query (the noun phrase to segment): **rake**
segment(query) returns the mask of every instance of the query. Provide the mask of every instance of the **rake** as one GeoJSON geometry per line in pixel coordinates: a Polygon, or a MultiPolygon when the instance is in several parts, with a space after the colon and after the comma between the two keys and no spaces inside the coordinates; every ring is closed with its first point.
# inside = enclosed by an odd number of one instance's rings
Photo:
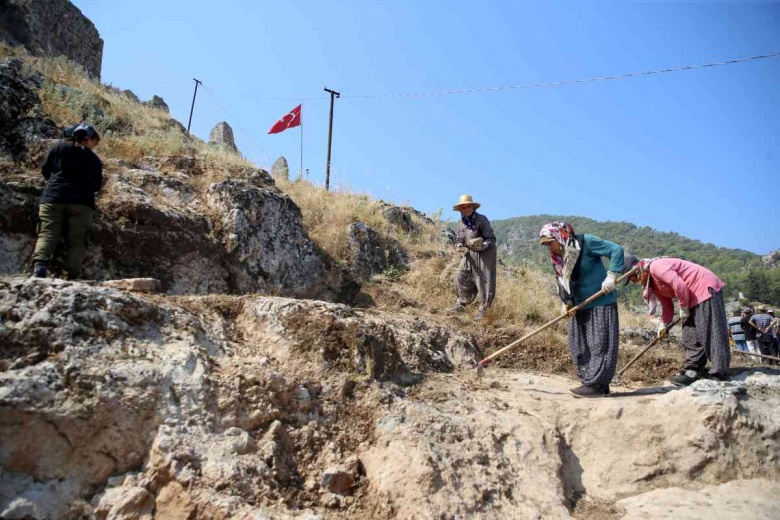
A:
{"type": "MultiPolygon", "coordinates": [[[[545,330],[577,311],[588,305],[606,294],[605,290],[600,290],[581,303],[535,330],[479,361],[476,366],[477,375],[480,376],[483,370],[485,365],[495,358],[545,330]]],[[[616,280],[616,285],[628,278],[640,268],[636,266],[616,280]]]]}

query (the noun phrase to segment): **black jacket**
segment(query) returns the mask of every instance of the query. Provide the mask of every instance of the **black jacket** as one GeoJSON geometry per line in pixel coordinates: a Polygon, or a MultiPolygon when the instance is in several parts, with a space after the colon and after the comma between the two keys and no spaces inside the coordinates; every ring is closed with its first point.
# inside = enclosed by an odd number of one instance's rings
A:
{"type": "Polygon", "coordinates": [[[102,163],[97,155],[89,149],[69,142],[61,142],[51,149],[40,171],[47,181],[40,203],[82,204],[95,209],[95,193],[101,189],[103,182],[102,163]]]}

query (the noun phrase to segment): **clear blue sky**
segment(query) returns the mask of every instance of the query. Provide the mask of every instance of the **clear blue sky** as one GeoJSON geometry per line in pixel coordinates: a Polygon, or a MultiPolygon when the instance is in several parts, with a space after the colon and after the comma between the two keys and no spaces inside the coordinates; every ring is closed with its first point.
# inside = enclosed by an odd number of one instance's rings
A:
{"type": "Polygon", "coordinates": [[[299,169],[299,129],[267,136],[270,126],[303,99],[304,163],[314,182],[324,182],[329,101],[321,99],[323,84],[340,91],[346,97],[336,101],[331,186],[362,192],[430,212],[442,207],[445,219],[461,193],[472,193],[492,220],[539,213],[576,214],[600,220],[627,221],[725,246],[765,253],[780,246],[780,57],[716,68],[562,87],[414,98],[348,99],[348,95],[422,92],[558,81],[712,62],[780,51],[780,2],[584,2],[399,0],[380,2],[345,0],[340,2],[231,0],[220,1],[76,0],[75,4],[95,23],[104,41],[103,81],[132,90],[143,99],[160,94],[171,107],[172,114],[186,125],[195,77],[203,81],[209,92],[199,91],[192,128],[204,140],[215,123],[225,120],[233,127],[238,147],[246,157],[266,169],[280,154],[287,157],[293,170],[299,169]]]}

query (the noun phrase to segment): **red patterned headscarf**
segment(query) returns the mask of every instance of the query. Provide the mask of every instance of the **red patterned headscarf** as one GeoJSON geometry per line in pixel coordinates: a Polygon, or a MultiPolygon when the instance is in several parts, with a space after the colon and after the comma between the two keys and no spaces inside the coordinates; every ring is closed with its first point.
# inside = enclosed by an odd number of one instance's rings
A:
{"type": "Polygon", "coordinates": [[[580,253],[580,247],[575,237],[575,233],[572,225],[566,222],[561,221],[557,222],[551,222],[543,226],[539,234],[540,238],[550,238],[562,245],[563,255],[557,255],[551,251],[550,256],[553,263],[557,279],[566,292],[570,294],[570,279],[580,253]]]}

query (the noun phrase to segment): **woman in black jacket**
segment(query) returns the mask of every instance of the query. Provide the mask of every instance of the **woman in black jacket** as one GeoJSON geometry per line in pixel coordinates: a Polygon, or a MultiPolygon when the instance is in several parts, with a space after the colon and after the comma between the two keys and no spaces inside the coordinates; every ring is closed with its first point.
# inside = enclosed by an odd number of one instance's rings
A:
{"type": "Polygon", "coordinates": [[[60,142],[51,149],[41,171],[47,182],[40,201],[39,212],[40,225],[33,259],[34,265],[34,277],[46,278],[49,263],[62,236],[66,232],[67,252],[65,266],[69,279],[76,279],[80,277],[87,244],[87,233],[91,224],[95,203],[95,194],[101,189],[103,181],[101,160],[93,151],[100,141],[100,136],[91,125],[80,124],[73,129],[72,137],[68,140],[60,142]]]}

